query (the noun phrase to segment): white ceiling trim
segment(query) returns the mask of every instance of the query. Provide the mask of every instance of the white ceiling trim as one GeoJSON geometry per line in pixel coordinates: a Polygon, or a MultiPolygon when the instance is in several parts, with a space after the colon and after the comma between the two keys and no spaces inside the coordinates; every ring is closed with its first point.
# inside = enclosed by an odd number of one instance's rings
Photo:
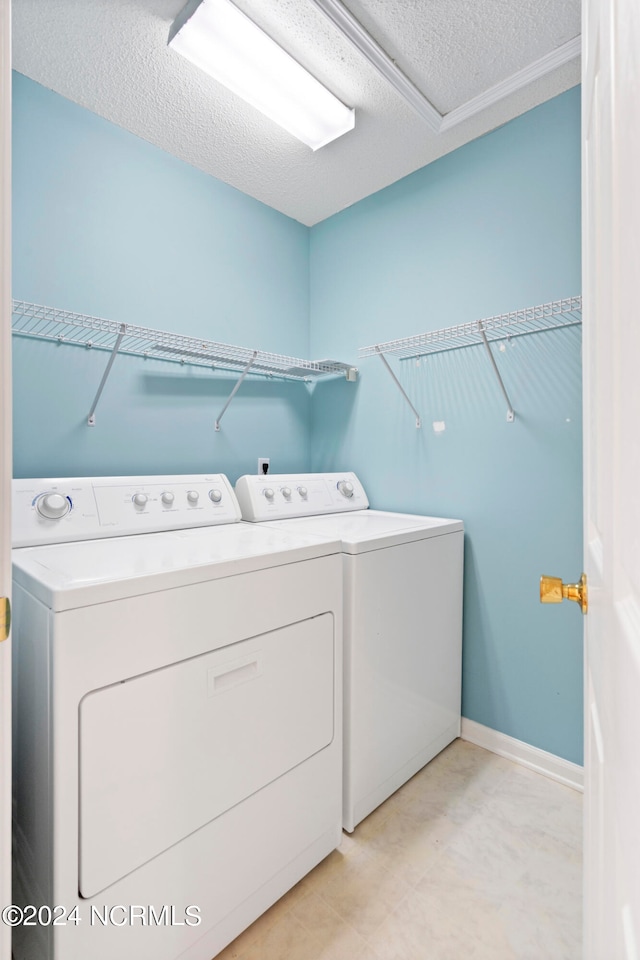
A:
{"type": "Polygon", "coordinates": [[[340,0],[310,0],[360,52],[365,58],[396,90],[413,109],[427,124],[433,133],[440,134],[475,115],[579,56],[581,52],[581,36],[579,35],[443,116],[356,19],[340,0]]]}
{"type": "Polygon", "coordinates": [[[362,53],[365,58],[400,94],[403,98],[426,123],[434,133],[438,133],[443,119],[440,113],[414,84],[406,76],[395,63],[339,0],[310,0],[314,5],[331,20],[341,33],[362,53]]]}
{"type": "Polygon", "coordinates": [[[579,35],[502,81],[448,113],[442,119],[439,132],[443,132],[512,94],[555,69],[580,56],[581,50],[581,36],[579,35]]]}

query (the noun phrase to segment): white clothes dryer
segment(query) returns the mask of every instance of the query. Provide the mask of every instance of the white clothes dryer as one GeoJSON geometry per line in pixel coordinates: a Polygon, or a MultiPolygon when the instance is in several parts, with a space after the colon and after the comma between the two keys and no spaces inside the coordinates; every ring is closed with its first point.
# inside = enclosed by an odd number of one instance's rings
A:
{"type": "Polygon", "coordinates": [[[34,924],[15,927],[14,960],[209,960],[340,843],[341,833],[342,596],[340,543],[241,523],[236,497],[224,475],[25,480],[14,480],[14,743],[16,903],[22,908],[45,906],[34,924]]]}
{"type": "Polygon", "coordinates": [[[363,486],[353,473],[329,474],[242,476],[235,487],[244,520],[265,523],[274,528],[342,541],[344,592],[344,735],[343,826],[348,832],[460,734],[463,558],[463,523],[458,520],[371,510],[363,486]]]}

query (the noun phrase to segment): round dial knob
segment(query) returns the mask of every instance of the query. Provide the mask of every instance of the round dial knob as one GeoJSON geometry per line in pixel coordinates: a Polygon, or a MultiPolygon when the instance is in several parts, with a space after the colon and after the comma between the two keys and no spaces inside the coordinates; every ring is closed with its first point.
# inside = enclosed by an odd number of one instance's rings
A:
{"type": "Polygon", "coordinates": [[[268,501],[273,501],[274,497],[274,492],[272,488],[266,488],[263,490],[263,494],[268,501]]]}
{"type": "Polygon", "coordinates": [[[351,482],[344,480],[338,482],[337,487],[340,493],[347,498],[352,498],[354,491],[353,485],[351,482]]]}
{"type": "Polygon", "coordinates": [[[57,493],[43,494],[37,501],[36,506],[38,513],[43,517],[50,519],[60,519],[70,511],[71,505],[67,497],[57,493]]]}
{"type": "Polygon", "coordinates": [[[291,497],[291,492],[292,494],[291,488],[285,486],[285,487],[281,488],[281,490],[283,497],[288,501],[291,497]]]}
{"type": "Polygon", "coordinates": [[[175,497],[173,493],[169,491],[166,491],[162,494],[161,498],[164,505],[169,506],[173,504],[175,497]]]}
{"type": "Polygon", "coordinates": [[[199,497],[199,492],[195,490],[188,490],[187,493],[187,499],[189,503],[194,504],[198,503],[199,497]]]}
{"type": "Polygon", "coordinates": [[[218,503],[222,500],[222,492],[218,489],[213,489],[209,491],[209,497],[213,503],[218,503]]]}
{"type": "Polygon", "coordinates": [[[132,498],[135,505],[139,507],[143,507],[147,504],[148,500],[148,496],[143,493],[136,493],[132,498]]]}
{"type": "Polygon", "coordinates": [[[297,490],[301,498],[305,499],[307,498],[307,494],[308,492],[306,487],[304,486],[298,486],[297,490]]]}

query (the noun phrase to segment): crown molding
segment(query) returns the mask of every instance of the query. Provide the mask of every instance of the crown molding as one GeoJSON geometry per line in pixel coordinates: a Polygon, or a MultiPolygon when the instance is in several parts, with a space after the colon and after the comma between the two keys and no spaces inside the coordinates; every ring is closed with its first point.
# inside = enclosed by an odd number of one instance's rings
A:
{"type": "Polygon", "coordinates": [[[463,122],[580,55],[581,49],[581,37],[577,36],[504,80],[446,114],[442,115],[356,19],[340,0],[310,0],[337,28],[340,32],[386,80],[427,124],[434,134],[440,134],[463,122]]]}
{"type": "Polygon", "coordinates": [[[374,67],[428,125],[434,134],[439,132],[443,117],[424,95],[406,76],[382,48],[355,18],[340,0],[310,0],[313,4],[333,22],[343,36],[353,44],[370,64],[374,67]]]}
{"type": "Polygon", "coordinates": [[[581,36],[579,35],[502,81],[448,113],[442,119],[439,132],[443,132],[477,114],[566,63],[580,56],[581,50],[581,36]]]}

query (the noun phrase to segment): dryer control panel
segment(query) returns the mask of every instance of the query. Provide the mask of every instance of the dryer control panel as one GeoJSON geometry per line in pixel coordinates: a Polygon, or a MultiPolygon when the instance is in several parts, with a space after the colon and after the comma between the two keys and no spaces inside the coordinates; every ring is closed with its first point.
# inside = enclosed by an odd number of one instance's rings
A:
{"type": "Polygon", "coordinates": [[[90,478],[23,479],[13,481],[12,500],[13,546],[17,547],[155,532],[237,522],[241,519],[239,506],[230,482],[223,474],[185,475],[90,478]]]}
{"type": "Polygon", "coordinates": [[[253,522],[267,521],[345,512],[366,509],[370,505],[364,489],[354,473],[329,473],[321,474],[246,475],[239,478],[235,488],[243,520],[253,522]]]}

